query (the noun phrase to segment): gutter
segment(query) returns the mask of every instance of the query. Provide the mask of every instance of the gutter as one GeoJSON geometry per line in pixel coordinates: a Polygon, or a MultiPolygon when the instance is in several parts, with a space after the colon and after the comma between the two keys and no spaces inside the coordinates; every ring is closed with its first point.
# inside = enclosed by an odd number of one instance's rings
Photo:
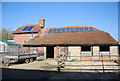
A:
{"type": "Polygon", "coordinates": [[[120,46],[120,44],[33,44],[35,45],[31,44],[25,44],[22,46],[27,47],[37,47],[50,46],[120,46]]]}

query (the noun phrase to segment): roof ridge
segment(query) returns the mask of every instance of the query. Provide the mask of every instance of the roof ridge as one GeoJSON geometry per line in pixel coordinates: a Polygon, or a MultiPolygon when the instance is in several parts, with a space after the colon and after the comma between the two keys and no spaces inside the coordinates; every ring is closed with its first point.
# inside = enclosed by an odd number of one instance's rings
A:
{"type": "Polygon", "coordinates": [[[47,29],[58,28],[62,28],[73,27],[94,27],[90,25],[84,25],[82,26],[68,26],[56,27],[49,27],[44,29],[47,29]]]}
{"type": "MultiPolygon", "coordinates": [[[[40,25],[38,24],[25,24],[27,25],[22,25],[24,26],[35,25],[40,25]]],[[[21,25],[21,27],[22,27],[22,26],[21,25]]]]}

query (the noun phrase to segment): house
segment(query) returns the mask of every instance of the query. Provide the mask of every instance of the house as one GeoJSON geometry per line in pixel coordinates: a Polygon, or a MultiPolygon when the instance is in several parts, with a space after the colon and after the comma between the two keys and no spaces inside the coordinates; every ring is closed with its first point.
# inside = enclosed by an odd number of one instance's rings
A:
{"type": "MultiPolygon", "coordinates": [[[[13,38],[14,42],[21,44],[25,44],[27,42],[32,39],[39,34],[41,30],[44,26],[44,22],[45,20],[41,17],[39,20],[39,24],[31,24],[25,25],[21,27],[20,26],[17,30],[16,28],[16,31],[13,32],[13,38]]],[[[33,48],[34,50],[38,49],[36,50],[43,50],[43,48],[37,47],[38,48],[33,48]]]]}
{"type": "Polygon", "coordinates": [[[38,24],[31,24],[25,25],[21,27],[19,27],[15,32],[14,30],[13,35],[14,37],[13,36],[14,42],[21,44],[24,44],[30,40],[31,39],[38,35],[38,34],[44,26],[44,21],[45,21],[42,17],[39,19],[40,23],[38,24]]]}
{"type": "MultiPolygon", "coordinates": [[[[37,24],[37,26],[40,25],[39,27],[39,31],[37,31],[35,37],[31,39],[30,38],[30,34],[33,33],[34,29],[34,28],[29,31],[24,31],[24,27],[25,28],[29,25],[26,25],[15,30],[19,32],[19,34],[14,32],[14,38],[16,41],[16,43],[18,39],[23,39],[21,38],[23,37],[19,38],[19,35],[21,35],[25,36],[25,34],[29,32],[29,41],[28,39],[25,43],[24,41],[26,40],[21,40],[25,47],[39,47],[44,48],[44,55],[45,59],[48,58],[55,58],[56,60],[58,54],[63,54],[67,56],[71,56],[71,59],[75,58],[76,59],[78,60],[82,58],[83,59],[91,59],[92,56],[92,59],[97,59],[97,60],[101,59],[100,56],[101,55],[102,55],[106,58],[104,59],[117,59],[119,58],[115,57],[119,55],[119,49],[118,45],[119,45],[117,41],[108,33],[104,31],[103,31],[91,26],[73,26],[57,27],[45,28],[44,25],[44,21],[46,21],[42,18],[38,20],[42,20],[39,22],[43,25],[37,24]],[[84,57],[86,58],[80,57],[82,56],[90,56],[90,58],[84,57]],[[73,56],[78,56],[76,57],[72,57],[73,56]],[[94,56],[98,56],[99,57],[94,57],[94,56]],[[18,36],[18,38],[16,37],[18,36]],[[24,32],[24,35],[23,34],[24,32]]],[[[27,37],[23,38],[24,39],[27,37]]]]}

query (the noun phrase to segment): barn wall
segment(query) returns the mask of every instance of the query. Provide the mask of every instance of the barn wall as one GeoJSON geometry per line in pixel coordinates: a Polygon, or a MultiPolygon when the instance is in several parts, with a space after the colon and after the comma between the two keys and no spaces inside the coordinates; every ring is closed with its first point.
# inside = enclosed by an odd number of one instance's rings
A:
{"type": "MultiPolygon", "coordinates": [[[[86,57],[82,57],[81,56],[81,46],[68,46],[68,52],[70,52],[70,56],[79,56],[77,57],[70,57],[71,61],[72,59],[83,60],[85,59],[84,58],[86,59],[84,60],[99,60],[101,59],[99,55],[100,53],[100,47],[98,46],[94,46],[90,47],[93,49],[91,49],[92,53],[91,51],[92,55],[91,53],[90,58],[86,57]],[[98,56],[96,57],[91,57],[93,56],[98,56]]],[[[110,54],[113,55],[118,55],[118,46],[110,46],[110,54]]],[[[56,57],[60,52],[60,48],[62,47],[54,47],[54,59],[58,58],[56,57]]],[[[118,58],[114,57],[109,58],[109,54],[107,57],[103,55],[105,57],[102,59],[107,60],[112,59],[116,59],[118,58]]],[[[47,49],[44,49],[44,53],[46,50],[47,49]]],[[[44,54],[46,55],[46,53],[44,54]]],[[[84,54],[83,56],[85,56],[84,54]]],[[[45,57],[46,57],[47,56],[45,56],[45,57]]]]}
{"type": "Polygon", "coordinates": [[[68,52],[69,51],[71,56],[79,56],[79,57],[72,57],[69,59],[75,59],[80,60],[80,54],[81,48],[80,46],[69,46],[68,48],[68,52]]]}
{"type": "Polygon", "coordinates": [[[60,47],[54,47],[54,59],[57,59],[57,57],[59,53],[60,47]]]}
{"type": "MultiPolygon", "coordinates": [[[[98,46],[93,46],[92,48],[93,52],[93,56],[96,55],[96,56],[99,55],[99,51],[100,47],[98,46]]],[[[92,57],[92,60],[99,60],[99,57],[92,57]]]]}
{"type": "Polygon", "coordinates": [[[44,47],[44,59],[46,59],[46,47],[44,47]]]}
{"type": "MultiPolygon", "coordinates": [[[[119,54],[118,47],[119,46],[110,46],[110,54],[113,55],[119,55],[118,52],[119,54]]],[[[116,59],[117,61],[118,57],[116,57],[112,56],[111,59],[116,59]]]]}

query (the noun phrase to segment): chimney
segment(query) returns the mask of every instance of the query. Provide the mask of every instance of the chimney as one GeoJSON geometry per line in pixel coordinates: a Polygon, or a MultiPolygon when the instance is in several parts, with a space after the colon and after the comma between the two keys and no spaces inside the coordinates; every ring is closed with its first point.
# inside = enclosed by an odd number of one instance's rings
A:
{"type": "Polygon", "coordinates": [[[39,20],[39,24],[41,28],[44,28],[45,24],[45,19],[41,17],[37,20],[39,20]]]}

